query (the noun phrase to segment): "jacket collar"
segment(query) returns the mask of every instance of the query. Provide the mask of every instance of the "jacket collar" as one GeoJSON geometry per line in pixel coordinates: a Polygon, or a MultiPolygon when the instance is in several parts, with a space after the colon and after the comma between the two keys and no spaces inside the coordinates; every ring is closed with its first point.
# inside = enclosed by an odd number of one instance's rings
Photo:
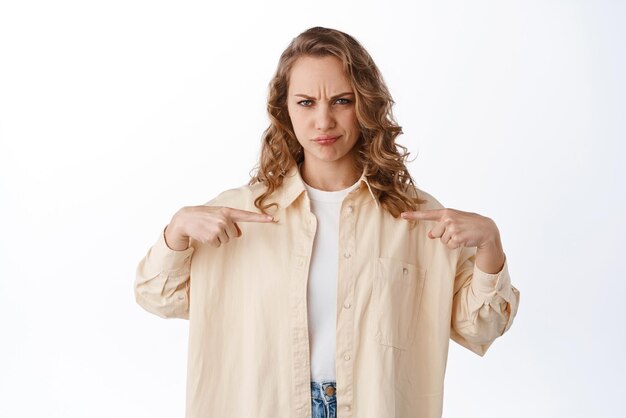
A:
{"type": "MultiPolygon", "coordinates": [[[[294,164],[287,172],[284,177],[282,185],[282,193],[279,198],[280,207],[286,208],[292,204],[306,189],[300,173],[298,165],[294,164]]],[[[373,191],[364,173],[363,173],[358,181],[359,184],[352,193],[358,192],[367,187],[370,196],[374,201],[378,209],[380,209],[380,204],[373,191]]]]}

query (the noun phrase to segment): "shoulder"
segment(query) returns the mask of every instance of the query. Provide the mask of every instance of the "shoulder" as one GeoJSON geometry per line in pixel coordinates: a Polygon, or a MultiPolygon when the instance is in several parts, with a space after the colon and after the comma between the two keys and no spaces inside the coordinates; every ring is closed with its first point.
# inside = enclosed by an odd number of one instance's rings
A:
{"type": "Polygon", "coordinates": [[[204,204],[206,206],[225,206],[238,208],[242,209],[254,206],[254,200],[266,190],[266,186],[261,183],[257,183],[253,185],[247,184],[224,190],[204,204]]]}
{"type": "Polygon", "coordinates": [[[415,190],[419,198],[427,201],[419,206],[419,210],[441,209],[445,207],[434,197],[434,196],[422,189],[415,186],[415,190]]]}

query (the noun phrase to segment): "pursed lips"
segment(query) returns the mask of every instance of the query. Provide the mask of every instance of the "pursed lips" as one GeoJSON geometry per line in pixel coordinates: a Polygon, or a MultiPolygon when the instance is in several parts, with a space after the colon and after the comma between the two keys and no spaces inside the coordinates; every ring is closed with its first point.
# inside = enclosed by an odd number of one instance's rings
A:
{"type": "Polygon", "coordinates": [[[316,141],[326,141],[335,139],[339,138],[339,136],[325,135],[321,136],[319,136],[314,139],[316,141]]]}

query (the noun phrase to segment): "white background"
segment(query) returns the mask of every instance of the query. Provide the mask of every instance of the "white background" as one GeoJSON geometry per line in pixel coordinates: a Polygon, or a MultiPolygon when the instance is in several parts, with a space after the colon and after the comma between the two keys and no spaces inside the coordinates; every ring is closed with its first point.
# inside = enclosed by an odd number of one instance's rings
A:
{"type": "Polygon", "coordinates": [[[405,133],[398,140],[411,151],[410,169],[418,184],[446,206],[490,216],[499,226],[514,284],[521,290],[521,304],[514,325],[482,358],[452,343],[446,378],[444,417],[623,417],[625,330],[623,317],[626,214],[625,159],[625,2],[615,1],[490,1],[374,2],[362,1],[267,2],[111,1],[19,1],[0,2],[0,417],[183,417],[188,323],[183,320],[165,320],[144,312],[135,302],[132,288],[136,266],[178,207],[204,203],[221,191],[247,183],[260,149],[260,137],[268,122],[265,111],[266,89],[283,48],[299,33],[314,25],[337,28],[355,36],[375,58],[396,101],[395,114],[405,133]]]}

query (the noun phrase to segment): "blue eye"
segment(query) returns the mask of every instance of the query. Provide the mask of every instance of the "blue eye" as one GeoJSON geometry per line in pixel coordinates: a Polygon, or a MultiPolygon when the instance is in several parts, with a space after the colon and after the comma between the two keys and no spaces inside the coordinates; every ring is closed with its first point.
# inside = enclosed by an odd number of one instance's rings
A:
{"type": "MultiPolygon", "coordinates": [[[[305,99],[298,102],[296,103],[304,107],[309,107],[313,105],[313,101],[309,99],[305,99]]],[[[353,102],[352,101],[352,100],[344,98],[339,98],[337,99],[336,99],[335,103],[343,105],[347,105],[353,102]]]]}

